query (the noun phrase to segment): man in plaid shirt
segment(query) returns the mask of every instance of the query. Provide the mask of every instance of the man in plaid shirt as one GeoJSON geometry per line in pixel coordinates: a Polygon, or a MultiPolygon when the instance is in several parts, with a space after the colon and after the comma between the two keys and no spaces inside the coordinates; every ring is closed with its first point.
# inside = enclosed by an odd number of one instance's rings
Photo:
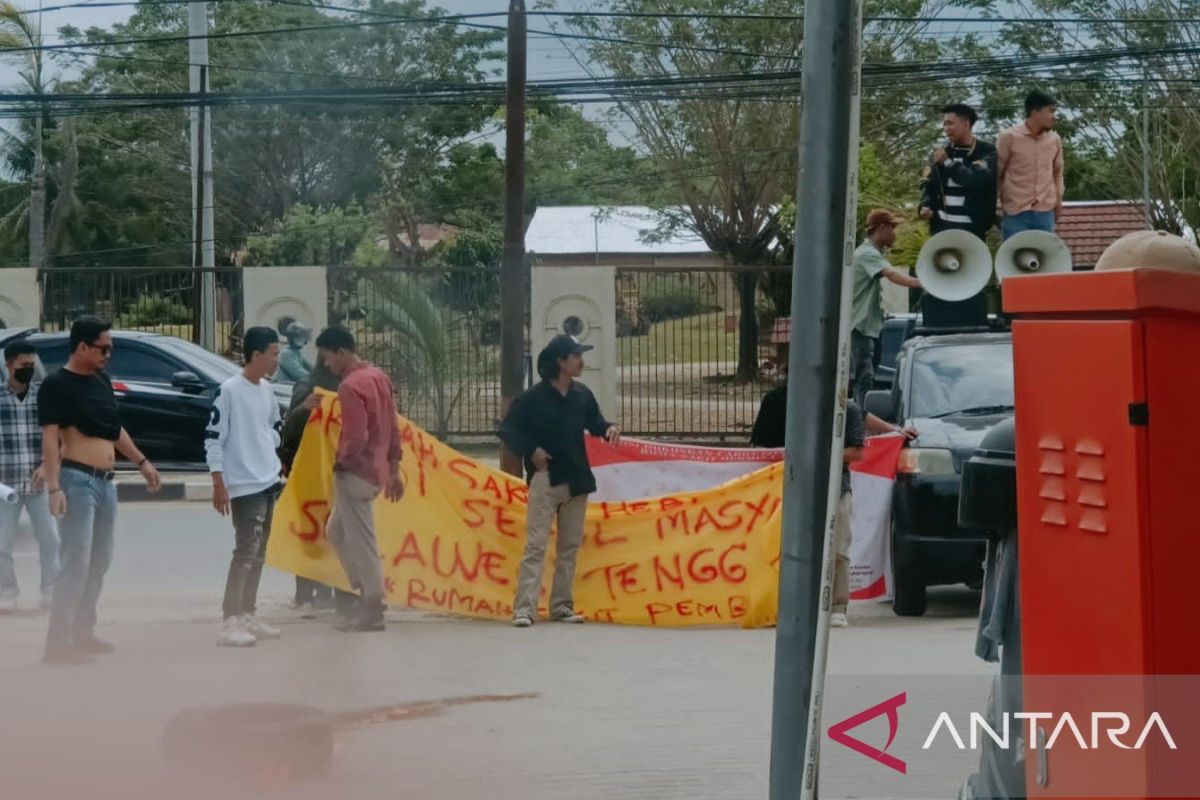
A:
{"type": "Polygon", "coordinates": [[[59,536],[50,510],[41,469],[42,455],[42,436],[38,418],[38,385],[33,383],[35,368],[35,349],[27,340],[17,340],[7,346],[4,353],[7,382],[0,390],[0,482],[16,491],[19,499],[16,503],[0,503],[0,612],[17,611],[19,591],[13,560],[13,551],[22,508],[28,512],[40,551],[42,610],[49,608],[51,587],[59,572],[59,536]]]}

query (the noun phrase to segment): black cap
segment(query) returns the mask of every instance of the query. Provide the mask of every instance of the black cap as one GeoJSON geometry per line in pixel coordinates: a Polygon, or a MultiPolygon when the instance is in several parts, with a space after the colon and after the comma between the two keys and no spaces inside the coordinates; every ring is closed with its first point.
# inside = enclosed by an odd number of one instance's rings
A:
{"type": "Polygon", "coordinates": [[[592,345],[584,345],[574,337],[563,333],[552,338],[539,355],[539,362],[544,358],[556,361],[567,357],[572,354],[582,354],[593,349],[592,345]]]}

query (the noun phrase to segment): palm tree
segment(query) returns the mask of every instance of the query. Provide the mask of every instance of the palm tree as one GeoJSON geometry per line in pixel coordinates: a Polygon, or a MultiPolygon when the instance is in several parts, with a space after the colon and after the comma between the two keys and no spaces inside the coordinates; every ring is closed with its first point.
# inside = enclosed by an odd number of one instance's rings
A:
{"type": "MultiPolygon", "coordinates": [[[[39,21],[34,20],[28,13],[18,8],[9,0],[0,0],[0,55],[23,62],[19,73],[30,94],[41,97],[49,87],[45,82],[43,68],[42,33],[39,21]],[[3,53],[8,49],[20,49],[21,53],[3,53]]],[[[34,122],[32,185],[27,209],[20,204],[5,216],[19,219],[27,214],[28,220],[30,267],[40,269],[44,262],[46,203],[46,185],[43,155],[43,113],[39,105],[34,122]]],[[[11,146],[14,138],[9,134],[7,138],[11,146]]],[[[11,224],[6,217],[5,222],[11,224]]]]}

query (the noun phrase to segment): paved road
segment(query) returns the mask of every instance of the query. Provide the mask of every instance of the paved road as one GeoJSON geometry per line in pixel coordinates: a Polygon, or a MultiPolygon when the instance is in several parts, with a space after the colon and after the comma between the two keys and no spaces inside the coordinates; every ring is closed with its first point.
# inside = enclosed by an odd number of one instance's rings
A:
{"type": "MultiPolygon", "coordinates": [[[[0,765],[5,798],[157,798],[213,796],[204,786],[170,784],[160,767],[161,732],[173,712],[194,706],[253,701],[300,702],[338,713],[396,707],[369,722],[343,725],[336,737],[333,771],[315,783],[288,787],[271,796],[326,798],[451,798],[455,800],[566,798],[760,798],[766,796],[774,632],[713,629],[675,631],[598,625],[541,625],[524,632],[499,624],[390,611],[393,623],[385,634],[349,636],[332,632],[328,617],[306,619],[285,607],[291,577],[269,572],[263,584],[265,616],[281,624],[285,637],[243,652],[215,648],[221,586],[232,539],[226,523],[200,504],[128,505],[122,511],[116,559],[104,596],[100,633],[120,647],[117,653],[87,667],[47,668],[38,663],[46,619],[32,611],[0,618],[0,765]]],[[[937,593],[928,618],[902,621],[880,605],[858,610],[853,628],[833,632],[829,669],[843,675],[987,675],[988,669],[971,656],[977,595],[962,589],[937,593]]],[[[850,753],[822,774],[822,796],[880,796],[878,768],[850,753]]],[[[22,540],[17,561],[26,590],[35,586],[32,543],[22,540]]],[[[953,796],[952,771],[942,796],[953,796]]]]}

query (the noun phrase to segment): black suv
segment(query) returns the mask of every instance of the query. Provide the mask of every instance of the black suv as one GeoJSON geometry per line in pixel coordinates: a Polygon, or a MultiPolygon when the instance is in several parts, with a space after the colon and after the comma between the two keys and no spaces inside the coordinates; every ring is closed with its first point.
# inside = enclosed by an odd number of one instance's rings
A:
{"type": "MultiPolygon", "coordinates": [[[[114,385],[122,423],[140,449],[163,470],[204,468],[204,433],[216,391],[220,384],[240,371],[237,365],[190,342],[160,334],[113,331],[114,348],[107,372],[114,385]]],[[[37,351],[40,378],[64,365],[68,357],[69,333],[39,333],[32,329],[0,330],[0,349],[15,338],[27,338],[37,351]]],[[[283,413],[290,403],[291,386],[277,384],[273,387],[283,413]]]]}
{"type": "Polygon", "coordinates": [[[894,491],[891,545],[894,577],[894,611],[903,616],[921,616],[926,610],[926,586],[961,583],[977,587],[981,581],[986,538],[981,531],[959,528],[957,511],[962,463],[973,454],[985,433],[1014,410],[1011,333],[971,333],[913,337],[902,345],[897,361],[896,378],[890,391],[870,391],[866,398],[867,410],[889,421],[914,424],[920,435],[903,451],[894,491]]]}

